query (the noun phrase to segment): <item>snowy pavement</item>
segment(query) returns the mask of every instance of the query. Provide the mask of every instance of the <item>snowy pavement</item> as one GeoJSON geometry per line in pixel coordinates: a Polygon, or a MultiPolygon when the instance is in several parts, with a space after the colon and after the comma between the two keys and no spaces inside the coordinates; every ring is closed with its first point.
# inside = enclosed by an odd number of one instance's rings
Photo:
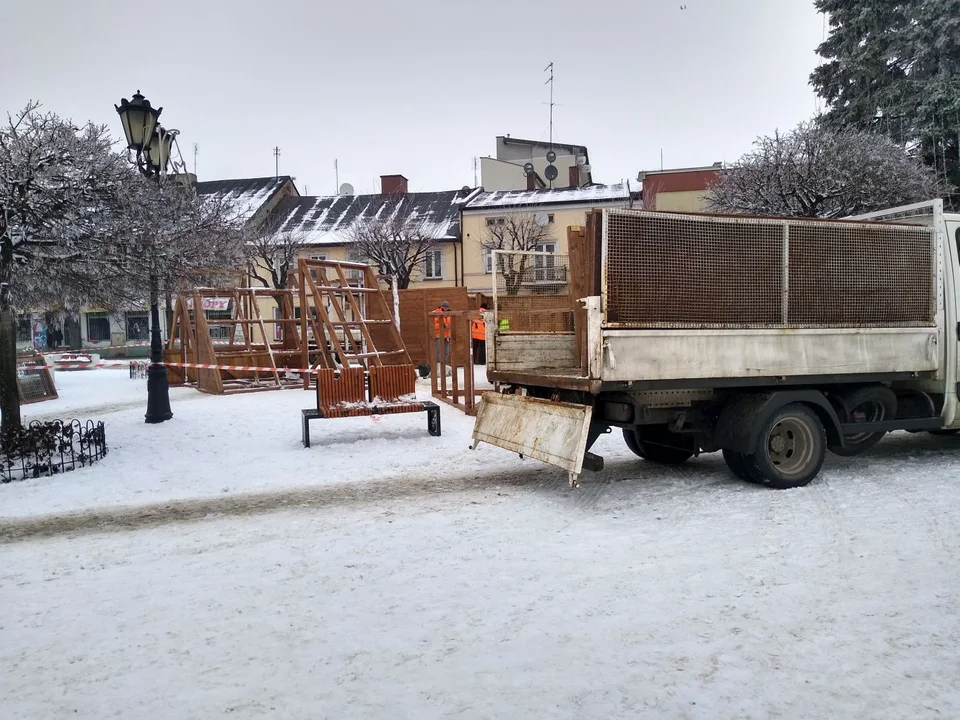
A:
{"type": "Polygon", "coordinates": [[[588,718],[957,717],[960,712],[960,612],[956,560],[960,507],[957,486],[921,477],[826,481],[801,491],[774,492],[718,477],[708,479],[692,469],[645,481],[596,484],[575,494],[558,481],[345,507],[209,520],[135,532],[57,537],[2,546],[1,692],[5,717],[298,718],[588,718]]]}
{"type": "Polygon", "coordinates": [[[333,421],[310,450],[299,447],[299,409],[310,395],[294,391],[214,398],[188,390],[174,391],[174,421],[153,427],[142,423],[142,383],[93,370],[80,380],[57,375],[62,399],[28,407],[31,417],[104,403],[110,454],[100,468],[0,487],[0,690],[2,717],[301,718],[797,718],[804,717],[911,718],[960,717],[960,575],[957,570],[960,525],[960,439],[898,434],[862,458],[829,457],[820,478],[804,489],[777,492],[733,480],[716,454],[668,470],[636,460],[612,434],[599,442],[609,467],[571,492],[563,473],[491,447],[468,451],[470,420],[444,407],[444,438],[429,438],[422,416],[333,421]],[[34,528],[17,540],[16,527],[34,528]]]}

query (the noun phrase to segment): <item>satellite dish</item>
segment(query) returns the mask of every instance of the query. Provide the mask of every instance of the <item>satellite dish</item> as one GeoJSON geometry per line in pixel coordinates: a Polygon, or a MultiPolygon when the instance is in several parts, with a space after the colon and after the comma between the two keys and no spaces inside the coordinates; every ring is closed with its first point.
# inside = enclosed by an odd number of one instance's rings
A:
{"type": "Polygon", "coordinates": [[[545,176],[547,180],[552,181],[558,178],[558,171],[555,165],[548,165],[545,170],[545,176]]]}
{"type": "Polygon", "coordinates": [[[470,186],[466,185],[465,185],[461,187],[461,192],[465,194],[468,194],[471,190],[470,186]]]}
{"type": "Polygon", "coordinates": [[[538,212],[534,218],[536,224],[540,227],[544,227],[548,224],[549,220],[547,213],[543,212],[538,212]]]}
{"type": "Polygon", "coordinates": [[[534,173],[534,166],[531,162],[524,163],[523,169],[524,175],[528,177],[534,173]]]}
{"type": "Polygon", "coordinates": [[[555,152],[551,150],[546,153],[546,158],[549,163],[552,163],[556,161],[557,156],[555,152]]]}
{"type": "Polygon", "coordinates": [[[353,185],[345,182],[340,186],[338,194],[340,195],[351,196],[354,194],[355,190],[353,185]]]}

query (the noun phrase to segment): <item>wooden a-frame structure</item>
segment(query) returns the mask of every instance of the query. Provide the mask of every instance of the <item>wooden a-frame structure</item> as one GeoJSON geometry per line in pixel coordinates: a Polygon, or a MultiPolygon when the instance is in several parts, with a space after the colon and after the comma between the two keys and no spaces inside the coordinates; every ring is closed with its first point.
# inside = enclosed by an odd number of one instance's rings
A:
{"type": "MultiPolygon", "coordinates": [[[[318,260],[300,259],[294,281],[299,291],[301,338],[313,339],[314,347],[311,354],[311,342],[303,343],[301,353],[302,366],[314,369],[365,368],[412,364],[394,319],[392,310],[385,298],[373,269],[367,264],[318,260]]],[[[312,375],[304,376],[303,385],[309,387],[312,375]]]]}
{"type": "Polygon", "coordinates": [[[301,339],[294,313],[294,291],[265,288],[238,288],[230,289],[198,288],[188,295],[181,294],[176,301],[165,357],[167,362],[216,365],[209,369],[170,367],[168,373],[171,384],[195,383],[202,392],[222,394],[268,390],[300,386],[300,377],[286,372],[284,368],[297,368],[301,353],[301,339]],[[230,319],[207,319],[205,311],[209,306],[230,310],[230,319]],[[271,299],[280,311],[273,317],[264,317],[260,301],[263,297],[271,299]],[[237,366],[259,368],[254,370],[228,370],[221,366],[237,366]],[[215,341],[210,328],[219,329],[225,337],[215,341]]]}
{"type": "Polygon", "coordinates": [[[195,384],[203,392],[222,394],[312,386],[318,370],[380,367],[412,364],[374,270],[365,264],[301,259],[296,270],[289,273],[287,289],[241,287],[232,289],[198,288],[177,297],[166,353],[167,363],[216,365],[209,369],[169,367],[170,384],[195,384]],[[206,309],[230,309],[230,318],[207,319],[206,309]],[[269,298],[275,305],[274,317],[265,317],[260,300],[269,298]],[[219,328],[224,337],[215,341],[210,332],[219,328]],[[310,369],[306,372],[289,373],[284,369],[310,369]],[[246,370],[227,369],[223,366],[254,368],[246,370]]]}

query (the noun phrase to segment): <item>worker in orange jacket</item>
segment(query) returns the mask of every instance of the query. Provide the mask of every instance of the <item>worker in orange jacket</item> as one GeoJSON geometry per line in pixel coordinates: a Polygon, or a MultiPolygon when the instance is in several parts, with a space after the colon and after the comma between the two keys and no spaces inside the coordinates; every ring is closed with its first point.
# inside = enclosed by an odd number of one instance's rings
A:
{"type": "MultiPolygon", "coordinates": [[[[444,350],[444,360],[445,364],[449,365],[450,355],[450,345],[452,328],[451,323],[452,321],[450,317],[442,317],[434,316],[434,326],[436,342],[436,363],[439,367],[440,361],[440,348],[442,343],[444,350]],[[443,330],[441,340],[441,323],[443,330]]],[[[443,301],[434,312],[445,313],[450,311],[450,305],[448,301],[443,301]]]]}
{"type": "MultiPolygon", "coordinates": [[[[486,365],[486,335],[485,320],[482,318],[472,320],[471,326],[471,330],[473,353],[474,363],[480,365],[486,365]]],[[[479,308],[479,313],[484,313],[488,310],[485,305],[481,304],[479,308]]]]}

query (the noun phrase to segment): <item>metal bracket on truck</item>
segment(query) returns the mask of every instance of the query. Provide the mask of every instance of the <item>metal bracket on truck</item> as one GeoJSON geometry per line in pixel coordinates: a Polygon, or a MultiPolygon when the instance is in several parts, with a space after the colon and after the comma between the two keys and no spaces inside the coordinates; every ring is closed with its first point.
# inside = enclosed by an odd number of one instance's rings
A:
{"type": "Polygon", "coordinates": [[[592,406],[552,401],[518,395],[487,392],[483,396],[476,418],[473,434],[474,450],[481,441],[568,470],[571,487],[577,487],[579,475],[582,471],[593,410],[592,406]]]}

